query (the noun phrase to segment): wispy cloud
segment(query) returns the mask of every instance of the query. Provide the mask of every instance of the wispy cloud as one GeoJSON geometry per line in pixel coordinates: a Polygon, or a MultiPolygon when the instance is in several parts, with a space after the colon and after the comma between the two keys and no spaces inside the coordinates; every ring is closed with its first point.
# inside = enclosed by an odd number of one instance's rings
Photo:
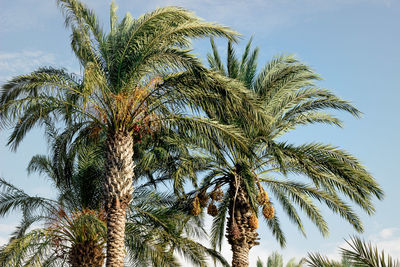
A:
{"type": "Polygon", "coordinates": [[[12,231],[13,229],[14,231],[14,225],[6,224],[0,224],[0,233],[8,233],[12,231]]]}
{"type": "Polygon", "coordinates": [[[398,228],[387,228],[383,229],[379,234],[379,237],[384,239],[393,238],[396,233],[398,230],[398,228]]]}
{"type": "Polygon", "coordinates": [[[0,83],[4,82],[11,78],[12,76],[29,73],[30,72],[41,66],[55,65],[56,61],[56,58],[54,54],[50,53],[46,53],[42,51],[32,51],[10,52],[4,52],[0,51],[0,83]]]}
{"type": "Polygon", "coordinates": [[[7,239],[0,236],[0,246],[6,244],[7,243],[7,239]]]}
{"type": "Polygon", "coordinates": [[[8,238],[10,234],[15,228],[16,223],[13,222],[11,223],[6,224],[2,223],[0,225],[0,246],[5,244],[8,242],[8,238]]]}
{"type": "Polygon", "coordinates": [[[46,64],[55,64],[55,58],[54,54],[48,53],[41,51],[21,51],[23,52],[6,53],[0,52],[0,71],[5,71],[16,72],[14,71],[23,72],[28,71],[35,67],[46,64]]]}
{"type": "Polygon", "coordinates": [[[383,250],[388,254],[395,258],[396,258],[400,259],[400,228],[395,227],[391,227],[389,228],[385,228],[381,230],[378,234],[371,235],[370,239],[372,243],[372,244],[377,246],[379,250],[383,250]]]}
{"type": "MultiPolygon", "coordinates": [[[[245,34],[260,34],[267,35],[273,31],[279,30],[290,25],[295,25],[309,19],[314,15],[322,12],[351,7],[355,5],[377,5],[386,6],[390,5],[391,0],[335,0],[331,1],[319,0],[304,0],[296,1],[284,0],[280,1],[270,0],[220,0],[216,1],[212,0],[205,0],[201,1],[195,0],[150,0],[143,3],[141,2],[140,9],[148,11],[160,6],[172,5],[181,6],[187,8],[196,12],[196,14],[208,20],[214,21],[231,26],[245,34]]],[[[127,10],[137,11],[136,1],[120,0],[116,2],[127,10]]]]}

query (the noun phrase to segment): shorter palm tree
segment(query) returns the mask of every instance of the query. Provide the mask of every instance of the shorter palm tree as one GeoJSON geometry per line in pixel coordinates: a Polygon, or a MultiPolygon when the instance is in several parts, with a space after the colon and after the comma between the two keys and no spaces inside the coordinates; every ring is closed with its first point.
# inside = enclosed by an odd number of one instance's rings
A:
{"type": "MultiPolygon", "coordinates": [[[[80,211],[61,204],[69,204],[68,198],[74,194],[60,194],[58,200],[53,200],[35,196],[31,196],[0,178],[0,215],[3,216],[12,210],[20,208],[23,214],[23,218],[20,224],[12,235],[8,243],[0,248],[0,266],[45,266],[98,267],[103,266],[105,255],[106,227],[103,211],[86,209],[80,211]],[[42,222],[41,226],[37,229],[37,224],[42,222]]],[[[182,211],[175,209],[175,202],[173,196],[165,194],[159,194],[139,186],[135,192],[135,199],[130,206],[127,221],[125,246],[128,256],[129,266],[180,266],[180,262],[177,256],[177,252],[196,266],[206,266],[207,255],[213,257],[225,266],[230,266],[220,254],[192,240],[192,237],[204,238],[205,232],[199,224],[199,220],[192,218],[182,211]]]]}
{"type": "MultiPolygon", "coordinates": [[[[283,263],[283,259],[282,255],[276,252],[274,252],[269,256],[267,260],[266,264],[265,266],[260,258],[259,257],[257,263],[257,267],[283,267],[284,265],[283,263]]],[[[299,262],[297,262],[295,258],[293,258],[289,260],[289,261],[285,266],[288,267],[300,267],[304,266],[303,264],[303,260],[302,260],[299,262]]]]}
{"type": "Polygon", "coordinates": [[[2,191],[0,195],[0,213],[2,216],[13,209],[20,208],[23,214],[23,218],[20,224],[12,235],[8,243],[1,247],[0,252],[0,266],[70,266],[75,267],[82,266],[87,267],[92,266],[99,267],[103,265],[105,257],[106,227],[104,213],[97,211],[87,209],[80,211],[74,211],[69,208],[64,209],[61,202],[53,200],[29,195],[2,179],[1,178],[0,185],[2,191]],[[42,227],[36,227],[30,230],[34,223],[38,223],[43,222],[42,227]]]}
{"type": "Polygon", "coordinates": [[[379,252],[377,247],[373,246],[371,243],[367,243],[363,240],[357,237],[352,237],[350,241],[346,241],[350,248],[341,248],[342,262],[333,261],[322,255],[318,253],[309,253],[306,262],[310,267],[400,267],[400,262],[389,255],[385,256],[384,251],[379,252]]]}
{"type": "MultiPolygon", "coordinates": [[[[8,243],[0,249],[0,266],[18,266],[22,264],[46,266],[103,266],[105,254],[106,228],[101,191],[104,173],[102,169],[103,164],[104,148],[97,146],[82,138],[73,140],[72,126],[60,135],[51,123],[46,122],[46,129],[52,152],[49,156],[38,155],[33,157],[28,167],[29,172],[38,172],[49,177],[59,192],[56,200],[30,196],[4,180],[0,180],[0,216],[7,214],[11,210],[22,209],[23,220],[8,243]],[[43,223],[41,227],[29,231],[34,222],[43,223]]],[[[204,237],[205,232],[199,219],[190,217],[185,211],[176,209],[176,200],[172,195],[153,192],[148,186],[154,187],[167,176],[172,176],[182,172],[182,164],[171,164],[185,158],[184,151],[179,152],[179,148],[161,141],[157,142],[158,146],[149,148],[147,143],[145,139],[137,149],[138,164],[144,172],[137,177],[148,175],[149,182],[144,182],[135,189],[134,198],[128,209],[125,246],[131,266],[180,266],[177,252],[197,266],[204,266],[208,255],[215,258],[225,266],[229,265],[220,254],[192,240],[192,237],[204,237]],[[163,167],[155,162],[157,157],[163,158],[165,163],[175,167],[168,172],[164,171],[161,177],[154,177],[154,173],[163,167]]]]}

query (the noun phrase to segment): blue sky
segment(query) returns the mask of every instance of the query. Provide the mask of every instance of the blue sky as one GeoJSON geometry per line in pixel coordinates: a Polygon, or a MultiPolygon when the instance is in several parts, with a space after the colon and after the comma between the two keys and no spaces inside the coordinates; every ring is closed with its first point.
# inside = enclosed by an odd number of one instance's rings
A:
{"type": "MultiPolygon", "coordinates": [[[[361,213],[366,230],[362,237],[372,241],[396,257],[400,258],[400,215],[398,211],[400,180],[396,167],[400,162],[400,143],[399,139],[400,121],[398,108],[400,96],[400,0],[300,0],[296,1],[282,0],[164,0],[149,0],[145,1],[129,0],[118,0],[120,18],[128,11],[135,17],[154,8],[167,5],[178,5],[192,10],[200,17],[232,27],[243,35],[238,48],[239,52],[250,37],[254,36],[254,45],[260,48],[259,66],[275,55],[281,53],[293,53],[313,67],[324,79],[319,85],[330,89],[343,98],[352,101],[364,114],[362,118],[357,120],[345,114],[339,114],[346,124],[343,129],[315,126],[298,130],[285,137],[289,142],[298,143],[310,141],[319,141],[339,146],[356,155],[376,178],[386,193],[385,200],[376,203],[376,214],[370,217],[361,213]]],[[[53,0],[18,0],[10,1],[0,0],[0,84],[15,75],[26,73],[40,66],[62,66],[73,72],[81,71],[69,47],[69,31],[64,28],[61,14],[53,0]]],[[[252,249],[251,256],[253,265],[258,256],[264,259],[274,250],[280,250],[287,258],[304,256],[309,251],[319,251],[332,256],[337,255],[337,246],[344,244],[343,239],[354,233],[351,227],[337,216],[323,209],[330,227],[330,236],[324,240],[312,224],[305,225],[309,236],[305,239],[290,222],[281,216],[282,223],[288,239],[287,247],[281,250],[265,227],[261,226],[261,245],[252,249]]],[[[43,138],[43,131],[38,129],[31,132],[16,152],[11,152],[6,146],[8,131],[0,131],[0,176],[23,188],[29,193],[50,196],[54,193],[43,177],[28,176],[25,170],[29,160],[33,155],[46,152],[46,144],[43,138]]],[[[90,7],[94,8],[107,26],[110,0],[84,0],[90,7]]],[[[0,219],[0,243],[4,243],[18,217],[15,213],[6,218],[0,219]]],[[[208,41],[195,41],[195,52],[203,58],[209,48],[208,41]]],[[[223,254],[230,258],[229,248],[224,245],[223,254]]],[[[225,49],[225,41],[218,41],[219,49],[225,49]]]]}

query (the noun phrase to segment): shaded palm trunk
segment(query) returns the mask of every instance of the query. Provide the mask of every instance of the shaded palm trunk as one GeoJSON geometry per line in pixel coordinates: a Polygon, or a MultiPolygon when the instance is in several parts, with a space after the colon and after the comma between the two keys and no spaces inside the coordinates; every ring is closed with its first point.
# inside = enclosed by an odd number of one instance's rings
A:
{"type": "Polygon", "coordinates": [[[108,134],[107,143],[107,156],[105,166],[106,170],[105,193],[107,217],[107,256],[106,267],[124,267],[125,250],[124,246],[126,215],[126,209],[132,198],[133,189],[132,185],[134,164],[133,163],[133,137],[127,133],[122,131],[108,134]]]}
{"type": "Polygon", "coordinates": [[[258,240],[259,240],[257,231],[250,225],[250,218],[253,214],[249,199],[245,189],[243,181],[239,175],[234,175],[231,180],[229,187],[230,202],[229,205],[229,214],[227,226],[227,235],[228,242],[231,246],[231,249],[233,253],[232,260],[232,267],[249,267],[249,252],[252,247],[259,244],[258,240]]]}
{"type": "Polygon", "coordinates": [[[104,259],[105,257],[102,244],[100,245],[94,241],[89,240],[82,243],[76,244],[72,247],[69,253],[69,261],[72,267],[102,267],[104,263],[104,259]]]}

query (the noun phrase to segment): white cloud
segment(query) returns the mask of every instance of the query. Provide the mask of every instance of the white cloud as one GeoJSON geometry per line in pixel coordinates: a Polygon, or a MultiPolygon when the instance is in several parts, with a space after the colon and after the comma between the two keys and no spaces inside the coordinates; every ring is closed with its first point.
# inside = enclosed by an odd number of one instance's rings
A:
{"type": "Polygon", "coordinates": [[[385,239],[392,238],[395,233],[398,229],[396,228],[386,228],[382,230],[379,234],[380,237],[385,239]]]}
{"type": "Polygon", "coordinates": [[[16,223],[11,221],[8,219],[6,220],[10,223],[6,224],[2,223],[0,225],[0,246],[5,244],[8,242],[8,238],[11,233],[15,230],[16,223]]]}
{"type": "Polygon", "coordinates": [[[7,243],[7,239],[6,239],[2,237],[0,237],[0,246],[1,246],[7,243]]]}
{"type": "Polygon", "coordinates": [[[32,71],[41,66],[46,66],[55,64],[56,60],[55,55],[51,53],[46,53],[42,51],[32,51],[26,50],[19,52],[4,52],[0,51],[0,83],[4,82],[13,76],[27,73],[32,71]]]}
{"type": "Polygon", "coordinates": [[[400,229],[395,227],[391,227],[389,228],[385,228],[381,230],[378,234],[371,235],[370,238],[371,243],[375,246],[377,246],[378,250],[383,250],[388,254],[395,258],[396,258],[400,259],[400,229]]]}
{"type": "Polygon", "coordinates": [[[41,51],[21,51],[23,52],[11,53],[6,53],[0,52],[0,71],[8,71],[12,72],[19,71],[26,71],[32,69],[32,67],[36,67],[45,64],[53,64],[55,61],[55,55],[41,51]]]}
{"type": "Polygon", "coordinates": [[[378,249],[383,250],[388,254],[395,258],[396,258],[400,259],[400,237],[396,237],[389,240],[383,240],[375,243],[377,244],[378,249]]]}
{"type": "Polygon", "coordinates": [[[12,231],[14,230],[15,226],[16,225],[6,224],[0,224],[0,233],[3,234],[3,233],[8,234],[12,231]]]}

